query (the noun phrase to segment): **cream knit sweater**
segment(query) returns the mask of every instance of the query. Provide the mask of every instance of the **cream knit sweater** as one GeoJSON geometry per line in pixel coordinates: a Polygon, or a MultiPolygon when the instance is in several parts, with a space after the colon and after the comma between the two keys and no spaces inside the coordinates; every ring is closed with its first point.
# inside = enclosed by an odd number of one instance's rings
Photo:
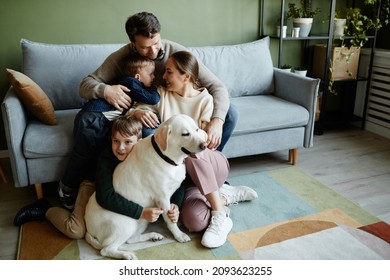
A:
{"type": "Polygon", "coordinates": [[[172,116],[178,114],[184,114],[190,116],[197,124],[203,130],[210,121],[212,115],[213,107],[213,99],[206,88],[201,89],[201,93],[196,96],[192,97],[183,97],[178,94],[174,92],[167,91],[164,87],[159,87],[158,91],[160,95],[160,102],[155,105],[137,104],[135,109],[148,110],[153,111],[159,118],[161,122],[168,120],[172,116]]]}

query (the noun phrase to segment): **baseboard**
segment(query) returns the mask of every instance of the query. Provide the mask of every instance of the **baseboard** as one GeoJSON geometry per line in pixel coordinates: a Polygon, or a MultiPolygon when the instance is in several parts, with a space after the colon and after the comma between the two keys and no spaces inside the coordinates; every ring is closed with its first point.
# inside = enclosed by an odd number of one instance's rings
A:
{"type": "Polygon", "coordinates": [[[0,150],[0,158],[8,158],[9,157],[9,153],[8,150],[0,150]]]}

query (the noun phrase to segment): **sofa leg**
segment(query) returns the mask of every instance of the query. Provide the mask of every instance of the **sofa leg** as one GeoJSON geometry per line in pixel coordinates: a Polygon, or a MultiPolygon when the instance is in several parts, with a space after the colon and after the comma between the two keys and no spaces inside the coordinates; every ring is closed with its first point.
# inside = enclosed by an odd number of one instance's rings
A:
{"type": "Polygon", "coordinates": [[[9,183],[8,182],[7,178],[2,168],[1,161],[0,163],[0,176],[5,184],[9,183]]]}
{"type": "Polygon", "coordinates": [[[43,191],[42,184],[38,183],[33,186],[35,186],[35,190],[37,195],[38,200],[39,199],[43,198],[43,191]]]}
{"type": "Polygon", "coordinates": [[[298,148],[294,148],[296,149],[290,149],[289,152],[289,161],[292,165],[296,165],[297,164],[298,154],[298,148]]]}

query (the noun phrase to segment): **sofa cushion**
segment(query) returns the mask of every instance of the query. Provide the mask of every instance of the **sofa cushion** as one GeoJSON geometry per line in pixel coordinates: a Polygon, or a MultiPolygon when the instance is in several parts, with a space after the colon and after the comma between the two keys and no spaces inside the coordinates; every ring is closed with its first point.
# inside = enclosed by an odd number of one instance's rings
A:
{"type": "Polygon", "coordinates": [[[60,110],[56,111],[58,125],[54,126],[48,126],[36,120],[31,121],[28,125],[25,132],[23,140],[23,153],[26,158],[44,158],[65,156],[71,154],[73,147],[73,129],[74,119],[79,109],[74,109],[70,110],[60,110]]]}
{"type": "Polygon", "coordinates": [[[85,101],[79,95],[79,86],[82,79],[83,78],[97,69],[108,55],[123,46],[123,44],[77,44],[73,45],[53,44],[49,44],[34,42],[25,39],[21,39],[21,44],[23,55],[23,63],[22,72],[28,76],[38,84],[48,96],[52,102],[55,110],[81,108],[85,101]]]}
{"type": "Polygon", "coordinates": [[[53,125],[57,124],[57,121],[53,106],[50,100],[42,89],[32,80],[27,76],[17,71],[10,69],[6,69],[8,79],[15,90],[16,95],[18,96],[26,108],[37,118],[42,122],[49,125],[53,125]]]}
{"type": "Polygon", "coordinates": [[[307,125],[309,118],[309,112],[303,107],[271,95],[261,95],[257,96],[249,96],[231,99],[231,103],[238,109],[239,113],[238,122],[232,136],[254,133],[264,131],[268,131],[303,126],[307,125]]]}
{"type": "Polygon", "coordinates": [[[194,54],[200,60],[224,83],[228,90],[230,97],[235,97],[249,95],[270,94],[273,90],[273,64],[269,49],[270,40],[268,36],[263,39],[248,43],[234,45],[224,46],[196,47],[189,48],[194,54]]]}

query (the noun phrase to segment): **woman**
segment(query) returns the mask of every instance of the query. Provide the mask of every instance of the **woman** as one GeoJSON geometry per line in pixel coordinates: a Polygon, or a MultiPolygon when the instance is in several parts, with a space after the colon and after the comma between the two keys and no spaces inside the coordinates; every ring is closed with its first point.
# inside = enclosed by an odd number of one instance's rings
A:
{"type": "MultiPolygon", "coordinates": [[[[196,158],[187,158],[185,163],[189,177],[185,182],[186,192],[180,215],[183,225],[191,232],[200,232],[206,229],[202,239],[202,245],[209,248],[219,247],[225,243],[229,232],[232,228],[233,223],[229,216],[227,205],[246,200],[251,200],[257,197],[257,193],[249,187],[234,187],[224,184],[228,176],[229,170],[229,164],[227,158],[219,151],[207,149],[197,154],[196,158]]],[[[190,52],[180,51],[171,55],[167,62],[163,78],[166,82],[166,87],[159,87],[160,102],[155,105],[149,105],[139,104],[132,113],[141,121],[146,128],[155,129],[158,125],[176,114],[185,114],[193,118],[200,128],[204,129],[210,121],[213,109],[213,100],[207,89],[199,87],[197,83],[199,68],[197,60],[190,52]]]]}

